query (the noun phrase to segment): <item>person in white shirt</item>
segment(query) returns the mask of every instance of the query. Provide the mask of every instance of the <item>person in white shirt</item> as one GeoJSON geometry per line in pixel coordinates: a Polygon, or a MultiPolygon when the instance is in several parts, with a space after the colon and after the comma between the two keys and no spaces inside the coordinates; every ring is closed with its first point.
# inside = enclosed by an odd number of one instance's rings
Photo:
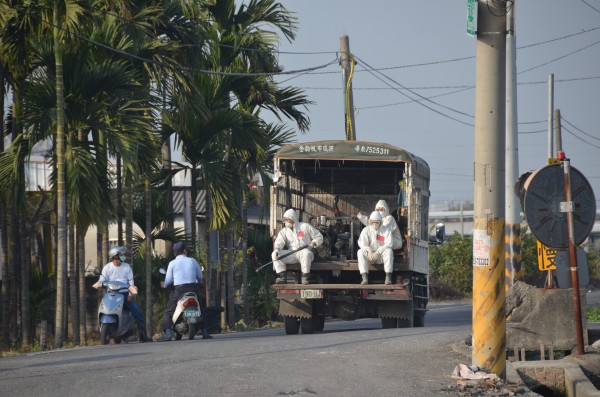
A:
{"type": "Polygon", "coordinates": [[[362,230],[358,240],[358,244],[360,248],[357,253],[359,270],[362,278],[361,285],[368,285],[368,269],[370,264],[383,264],[385,273],[385,284],[388,285],[392,283],[393,262],[392,234],[388,228],[382,224],[382,218],[379,211],[373,211],[369,218],[369,225],[362,230]]]}
{"type": "MultiPolygon", "coordinates": [[[[375,210],[380,212],[382,219],[382,224],[390,230],[392,234],[393,244],[392,249],[402,249],[404,241],[401,232],[394,217],[390,213],[389,208],[385,200],[379,200],[375,206],[375,210]]],[[[357,215],[357,217],[361,222],[364,226],[368,226],[368,217],[359,212],[357,215]]]]}
{"type": "Polygon", "coordinates": [[[134,278],[133,271],[130,265],[125,262],[127,249],[125,247],[117,246],[109,249],[109,256],[111,261],[104,266],[98,281],[92,287],[97,289],[102,288],[103,282],[112,281],[117,281],[129,284],[129,295],[124,301],[124,309],[129,310],[137,323],[140,336],[140,342],[150,342],[153,340],[148,337],[146,333],[144,316],[140,308],[134,300],[138,293],[137,287],[134,284],[134,278]]]}
{"type": "Polygon", "coordinates": [[[308,223],[298,222],[296,212],[292,209],[288,209],[283,216],[284,227],[279,232],[274,243],[274,250],[272,254],[273,265],[274,269],[278,276],[275,283],[282,284],[287,283],[286,264],[300,263],[302,275],[301,280],[302,284],[309,284],[309,277],[311,265],[314,258],[314,249],[320,246],[323,242],[323,237],[319,230],[308,223]],[[282,259],[278,257],[305,245],[309,246],[308,247],[282,259]]]}

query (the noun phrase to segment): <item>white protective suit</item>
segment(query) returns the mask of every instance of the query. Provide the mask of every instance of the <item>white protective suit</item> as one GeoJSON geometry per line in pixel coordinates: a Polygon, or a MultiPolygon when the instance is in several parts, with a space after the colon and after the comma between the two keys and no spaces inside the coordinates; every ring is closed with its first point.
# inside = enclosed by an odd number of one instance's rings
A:
{"type": "Polygon", "coordinates": [[[283,218],[288,218],[293,220],[293,228],[283,227],[279,232],[274,243],[274,250],[272,254],[273,266],[276,273],[286,272],[286,264],[300,263],[302,273],[306,274],[310,273],[311,264],[314,258],[314,254],[310,248],[310,244],[315,248],[323,244],[323,237],[319,230],[307,223],[302,222],[298,222],[297,215],[294,209],[289,209],[284,213],[283,218]],[[304,245],[309,245],[309,247],[295,253],[280,260],[276,260],[277,254],[281,256],[304,245]]]}
{"type": "MultiPolygon", "coordinates": [[[[389,208],[385,200],[379,200],[375,207],[375,211],[378,208],[383,208],[383,211],[380,212],[382,217],[383,225],[389,229],[392,233],[393,245],[393,249],[401,249],[403,245],[403,241],[401,233],[396,221],[390,213],[389,208]]],[[[368,226],[368,217],[358,212],[357,217],[364,226],[368,226]]]]}
{"type": "Polygon", "coordinates": [[[381,216],[378,211],[373,211],[369,217],[369,221],[376,221],[380,222],[380,227],[376,230],[369,225],[363,229],[358,240],[358,244],[360,248],[357,253],[359,270],[361,274],[368,273],[368,266],[375,263],[384,265],[385,273],[393,273],[393,267],[392,234],[388,227],[383,225],[381,216]],[[376,260],[370,260],[368,255],[372,253],[377,253],[376,260]]]}

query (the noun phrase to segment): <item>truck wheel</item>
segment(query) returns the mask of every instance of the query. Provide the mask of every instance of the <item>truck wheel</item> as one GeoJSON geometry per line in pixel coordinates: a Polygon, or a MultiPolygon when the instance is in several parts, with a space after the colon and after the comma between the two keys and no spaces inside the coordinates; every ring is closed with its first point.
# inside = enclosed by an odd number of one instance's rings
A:
{"type": "Polygon", "coordinates": [[[323,331],[325,323],[325,316],[323,315],[319,315],[317,318],[317,324],[316,331],[323,331]]]}
{"type": "Polygon", "coordinates": [[[396,328],[397,326],[397,319],[395,318],[381,318],[382,327],[383,329],[396,328]]]}
{"type": "Polygon", "coordinates": [[[310,318],[302,318],[300,321],[301,329],[303,334],[313,334],[315,331],[317,327],[317,320],[314,316],[310,318]]]}
{"type": "Polygon", "coordinates": [[[112,326],[112,324],[106,323],[101,323],[100,333],[101,344],[106,345],[109,343],[110,337],[110,333],[112,326]]]}
{"type": "Polygon", "coordinates": [[[287,335],[293,335],[298,334],[300,327],[300,323],[299,319],[295,317],[285,316],[284,319],[285,330],[287,335]]]}
{"type": "Polygon", "coordinates": [[[414,316],[414,323],[413,321],[414,327],[424,327],[424,322],[425,314],[423,313],[415,313],[414,316]]]}

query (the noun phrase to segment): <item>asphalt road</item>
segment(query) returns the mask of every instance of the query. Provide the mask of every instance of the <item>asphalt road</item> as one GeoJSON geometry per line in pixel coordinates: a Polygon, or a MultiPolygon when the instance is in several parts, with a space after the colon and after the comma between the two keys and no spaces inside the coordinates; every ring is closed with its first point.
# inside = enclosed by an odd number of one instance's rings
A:
{"type": "Polygon", "coordinates": [[[380,320],[366,319],[351,322],[339,321],[328,322],[323,333],[287,336],[282,328],[216,335],[214,339],[143,344],[138,343],[80,348],[0,359],[0,395],[5,396],[71,396],[94,395],[159,396],[182,395],[231,396],[279,396],[303,395],[326,396],[426,396],[453,395],[442,390],[454,383],[449,376],[457,363],[465,362],[465,357],[453,352],[450,345],[465,339],[470,334],[471,306],[467,304],[432,305],[424,328],[400,329],[381,329],[380,320]]]}

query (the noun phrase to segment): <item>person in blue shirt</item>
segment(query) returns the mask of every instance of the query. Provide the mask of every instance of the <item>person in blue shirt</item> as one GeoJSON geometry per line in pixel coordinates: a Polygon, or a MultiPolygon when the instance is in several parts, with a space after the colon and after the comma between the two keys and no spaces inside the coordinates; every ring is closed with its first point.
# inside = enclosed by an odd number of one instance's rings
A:
{"type": "MultiPolygon", "coordinates": [[[[186,292],[194,292],[200,301],[201,300],[199,284],[202,280],[202,271],[198,263],[194,258],[188,257],[188,250],[184,242],[179,242],[173,245],[173,250],[176,258],[169,263],[164,282],[161,282],[161,287],[166,288],[173,284],[175,288],[172,291],[163,316],[162,328],[164,329],[165,335],[161,340],[169,342],[172,338],[172,331],[173,323],[172,318],[175,311],[179,297],[186,292]]],[[[207,339],[211,338],[206,328],[201,323],[203,339],[207,339]]]]}

